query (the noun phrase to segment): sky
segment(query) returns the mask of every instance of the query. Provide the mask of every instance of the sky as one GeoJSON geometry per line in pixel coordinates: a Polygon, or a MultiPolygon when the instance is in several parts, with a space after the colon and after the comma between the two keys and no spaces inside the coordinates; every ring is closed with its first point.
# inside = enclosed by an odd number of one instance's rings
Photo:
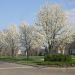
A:
{"type": "MultiPolygon", "coordinates": [[[[23,21],[30,23],[28,24],[32,24],[36,15],[39,10],[41,6],[45,4],[45,0],[0,0],[0,29],[3,29],[12,24],[20,25],[20,23],[25,22],[23,21]]],[[[70,20],[70,22],[71,20],[74,25],[75,23],[75,0],[48,0],[48,1],[51,5],[54,4],[60,4],[64,9],[67,14],[67,15],[70,20]]]]}

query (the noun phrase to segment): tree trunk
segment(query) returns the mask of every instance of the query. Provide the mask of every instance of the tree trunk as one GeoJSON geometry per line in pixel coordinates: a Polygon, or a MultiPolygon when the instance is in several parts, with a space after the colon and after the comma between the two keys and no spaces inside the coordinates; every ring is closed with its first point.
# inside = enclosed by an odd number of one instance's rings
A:
{"type": "Polygon", "coordinates": [[[12,47],[12,57],[14,57],[14,49],[12,47]]]}

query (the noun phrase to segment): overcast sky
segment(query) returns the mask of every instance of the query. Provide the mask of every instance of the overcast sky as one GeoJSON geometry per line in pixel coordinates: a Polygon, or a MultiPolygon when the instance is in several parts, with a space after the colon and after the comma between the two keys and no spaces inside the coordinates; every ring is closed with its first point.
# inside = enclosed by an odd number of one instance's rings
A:
{"type": "MultiPolygon", "coordinates": [[[[0,0],[0,29],[6,28],[7,26],[11,24],[15,24],[19,25],[21,22],[25,21],[29,23],[30,24],[34,23],[33,22],[34,17],[35,17],[37,12],[41,6],[45,3],[45,0],[0,0]]],[[[64,9],[66,13],[70,20],[70,22],[71,20],[74,25],[75,23],[75,0],[48,0],[50,4],[54,4],[57,3],[61,5],[64,9]]]]}

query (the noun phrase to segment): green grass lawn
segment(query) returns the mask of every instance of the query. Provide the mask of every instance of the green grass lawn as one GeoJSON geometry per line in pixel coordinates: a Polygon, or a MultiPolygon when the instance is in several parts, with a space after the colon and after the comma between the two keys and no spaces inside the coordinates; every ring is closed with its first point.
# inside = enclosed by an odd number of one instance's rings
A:
{"type": "Polygon", "coordinates": [[[19,56],[13,57],[5,56],[1,56],[0,59],[0,61],[12,62],[24,64],[37,64],[37,62],[43,62],[44,60],[44,56],[29,56],[29,57],[28,61],[26,56],[19,56]]]}
{"type": "Polygon", "coordinates": [[[53,65],[60,66],[72,66],[73,65],[74,67],[75,63],[75,58],[74,60],[75,56],[72,56],[73,60],[72,58],[72,61],[68,62],[54,62],[48,61],[44,62],[44,56],[29,56],[29,60],[28,61],[26,56],[18,56],[11,58],[13,57],[5,56],[1,56],[0,59],[0,61],[11,62],[22,64],[27,64],[40,65],[48,65],[53,66],[51,65],[55,66],[53,65]]]}

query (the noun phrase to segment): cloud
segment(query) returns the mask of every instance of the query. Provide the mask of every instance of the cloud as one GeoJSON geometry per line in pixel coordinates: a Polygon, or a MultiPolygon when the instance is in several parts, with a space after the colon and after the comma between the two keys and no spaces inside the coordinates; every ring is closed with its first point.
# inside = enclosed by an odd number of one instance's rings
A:
{"type": "Polygon", "coordinates": [[[71,9],[67,11],[66,12],[66,16],[68,17],[69,21],[73,23],[75,26],[75,8],[71,9]]]}

